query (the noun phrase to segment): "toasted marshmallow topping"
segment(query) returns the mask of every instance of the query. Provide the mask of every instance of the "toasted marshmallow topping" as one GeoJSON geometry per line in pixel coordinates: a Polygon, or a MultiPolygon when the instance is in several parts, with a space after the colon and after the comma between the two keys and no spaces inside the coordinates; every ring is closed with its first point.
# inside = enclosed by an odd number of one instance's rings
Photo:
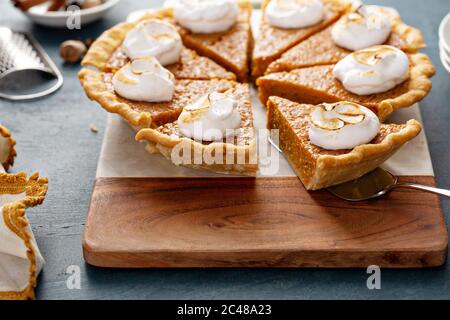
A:
{"type": "Polygon", "coordinates": [[[352,51],[360,50],[366,48],[376,45],[380,45],[386,42],[391,32],[392,28],[389,16],[385,14],[375,6],[369,7],[363,6],[356,11],[343,16],[334,26],[332,30],[332,36],[334,41],[337,45],[352,51]]]}
{"type": "Polygon", "coordinates": [[[376,46],[355,52],[349,55],[336,64],[333,71],[334,76],[341,81],[346,90],[359,95],[369,95],[389,91],[409,78],[409,60],[407,55],[402,51],[394,47],[384,45],[382,46],[376,46]]]}
{"type": "Polygon", "coordinates": [[[349,102],[340,102],[333,104],[323,104],[316,107],[310,114],[310,119],[309,136],[311,143],[324,149],[331,150],[353,149],[357,146],[371,142],[377,135],[380,129],[380,122],[377,116],[369,109],[360,105],[349,102]]]}
{"type": "Polygon", "coordinates": [[[163,65],[169,65],[179,61],[183,45],[181,38],[175,27],[165,21],[153,20],[144,21],[137,25],[137,27],[128,33],[123,43],[124,51],[131,60],[150,57],[155,57],[163,65]]]}
{"type": "Polygon", "coordinates": [[[176,21],[182,26],[195,33],[208,34],[218,32],[223,32],[228,30],[235,25],[238,19],[239,11],[239,7],[236,0],[179,0],[173,2],[174,14],[176,21]]]}
{"type": "Polygon", "coordinates": [[[116,93],[125,98],[136,101],[153,102],[164,102],[171,101],[174,93],[175,81],[174,76],[167,69],[163,68],[159,62],[153,57],[142,59],[137,59],[126,65],[115,74],[112,81],[113,86],[116,93]]]}
{"type": "Polygon", "coordinates": [[[324,6],[321,0],[271,0],[265,10],[265,18],[270,25],[281,28],[290,29],[303,28],[320,23],[324,18],[324,6]]]}
{"type": "Polygon", "coordinates": [[[187,137],[200,141],[220,141],[227,137],[235,134],[234,130],[240,128],[241,118],[240,113],[237,108],[238,102],[224,94],[218,93],[212,93],[204,96],[190,106],[185,107],[178,120],[178,124],[181,134],[187,137]]]}

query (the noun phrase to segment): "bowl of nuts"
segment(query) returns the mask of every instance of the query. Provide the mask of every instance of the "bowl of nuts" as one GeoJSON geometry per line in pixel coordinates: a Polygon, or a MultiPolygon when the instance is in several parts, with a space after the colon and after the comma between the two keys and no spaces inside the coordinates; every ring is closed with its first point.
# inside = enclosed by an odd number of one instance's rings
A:
{"type": "Polygon", "coordinates": [[[117,5],[120,0],[12,0],[15,6],[21,10],[34,22],[41,25],[52,27],[74,29],[78,29],[85,25],[103,18],[113,7],[117,5]]]}

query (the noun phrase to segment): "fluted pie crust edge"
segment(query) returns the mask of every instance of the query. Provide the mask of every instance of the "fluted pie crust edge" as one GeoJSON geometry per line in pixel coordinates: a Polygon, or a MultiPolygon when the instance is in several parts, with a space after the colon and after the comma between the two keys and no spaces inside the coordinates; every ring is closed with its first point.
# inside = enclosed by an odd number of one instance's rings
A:
{"type": "Polygon", "coordinates": [[[176,136],[169,136],[151,128],[140,130],[136,136],[136,140],[141,141],[147,141],[146,151],[152,154],[156,152],[161,154],[175,165],[180,165],[172,161],[172,153],[175,147],[185,148],[192,151],[192,159],[202,159],[202,163],[194,164],[195,163],[183,164],[183,166],[195,169],[202,169],[216,173],[225,174],[252,176],[256,176],[258,168],[257,159],[257,152],[256,139],[252,139],[251,143],[245,146],[238,146],[233,144],[221,142],[216,142],[206,145],[189,138],[176,136]],[[231,156],[234,160],[238,154],[245,156],[245,163],[241,164],[234,162],[229,164],[207,163],[204,156],[206,154],[214,154],[214,150],[223,150],[223,160],[231,156]],[[254,163],[251,163],[252,158],[254,163]]]}

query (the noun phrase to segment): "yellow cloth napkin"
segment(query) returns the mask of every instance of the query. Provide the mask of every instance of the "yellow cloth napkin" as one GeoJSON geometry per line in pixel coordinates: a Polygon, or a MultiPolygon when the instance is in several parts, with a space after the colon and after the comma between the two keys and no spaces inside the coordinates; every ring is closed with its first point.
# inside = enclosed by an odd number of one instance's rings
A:
{"type": "Polygon", "coordinates": [[[13,174],[4,173],[13,163],[16,155],[15,142],[7,128],[0,126],[0,300],[33,299],[36,280],[44,264],[44,259],[40,253],[25,213],[27,208],[35,207],[43,202],[47,189],[47,179],[40,178],[37,173],[28,178],[25,173],[13,174]]]}
{"type": "Polygon", "coordinates": [[[37,276],[40,272],[44,264],[44,260],[38,249],[36,242],[25,213],[27,208],[35,207],[43,202],[47,189],[47,179],[39,177],[37,173],[28,178],[25,173],[13,174],[0,173],[0,285],[0,300],[5,299],[11,300],[24,299],[33,299],[37,276]]]}

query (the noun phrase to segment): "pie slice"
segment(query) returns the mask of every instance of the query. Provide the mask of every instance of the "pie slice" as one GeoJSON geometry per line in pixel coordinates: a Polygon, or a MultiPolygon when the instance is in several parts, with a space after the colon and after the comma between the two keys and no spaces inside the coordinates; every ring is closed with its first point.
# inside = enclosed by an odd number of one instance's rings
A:
{"type": "Polygon", "coordinates": [[[115,93],[112,83],[112,78],[113,74],[95,71],[90,69],[82,69],[79,74],[80,81],[88,97],[97,102],[108,112],[119,114],[133,126],[139,128],[157,127],[163,124],[175,121],[182,111],[185,106],[191,103],[207,93],[217,92],[221,93],[231,89],[237,85],[236,82],[227,80],[176,80],[175,87],[175,93],[172,101],[156,103],[132,101],[124,98],[115,93]]]}
{"type": "MultiPolygon", "coordinates": [[[[277,60],[271,63],[266,72],[267,74],[272,73],[319,65],[335,64],[352,52],[336,45],[332,37],[331,30],[335,24],[314,35],[287,51],[277,60]]],[[[405,24],[398,15],[390,15],[392,30],[390,37],[385,44],[396,47],[408,53],[415,53],[426,46],[422,34],[419,30],[405,24]]]]}
{"type": "Polygon", "coordinates": [[[238,101],[238,109],[241,115],[241,124],[236,134],[233,138],[217,142],[196,141],[181,135],[176,121],[161,126],[157,128],[142,129],[136,136],[137,140],[148,142],[147,150],[151,153],[157,152],[160,153],[176,165],[181,165],[198,169],[203,169],[214,172],[226,174],[234,174],[255,176],[258,168],[256,149],[256,140],[253,123],[253,118],[251,104],[250,90],[248,84],[236,84],[236,87],[230,89],[226,94],[238,101]],[[187,159],[179,160],[187,155],[187,159]]]}
{"type": "Polygon", "coordinates": [[[421,130],[421,125],[415,120],[410,120],[405,125],[389,124],[382,124],[378,135],[368,144],[358,146],[352,150],[326,150],[312,144],[309,140],[309,115],[315,106],[306,104],[298,104],[279,97],[271,97],[268,101],[268,130],[277,129],[279,134],[280,147],[307,190],[318,190],[356,179],[377,168],[389,158],[406,143],[418,135],[421,130]]]}
{"type": "MultiPolygon", "coordinates": [[[[342,14],[349,8],[349,5],[337,0],[323,0],[325,7],[325,19],[320,23],[310,27],[298,29],[285,29],[274,27],[269,24],[262,18],[258,36],[255,42],[255,46],[253,54],[253,68],[252,73],[255,78],[264,75],[268,66],[274,61],[281,57],[286,51],[300,43],[309,37],[322,30],[339,19],[342,14]]],[[[264,0],[263,5],[263,13],[266,6],[270,0],[264,0]]]]}
{"type": "Polygon", "coordinates": [[[237,24],[226,32],[210,34],[196,34],[178,25],[179,32],[183,40],[185,46],[194,50],[201,55],[208,57],[235,74],[239,82],[248,82],[249,68],[253,46],[253,38],[250,21],[252,10],[252,5],[248,0],[239,1],[240,7],[240,12],[237,24]]]}
{"type": "Polygon", "coordinates": [[[260,99],[265,105],[270,96],[279,96],[299,103],[318,104],[325,102],[330,103],[341,101],[349,101],[365,106],[375,112],[382,121],[394,111],[400,108],[408,107],[422,100],[430,91],[432,87],[432,83],[430,79],[435,73],[435,69],[429,57],[423,54],[418,53],[409,55],[410,61],[410,75],[409,80],[386,92],[382,93],[363,96],[351,93],[344,88],[340,81],[333,76],[333,71],[334,65],[318,66],[293,70],[289,72],[282,72],[269,74],[259,78],[257,81],[259,88],[260,99]]]}
{"type": "Polygon", "coordinates": [[[12,138],[11,134],[8,129],[0,125],[0,172],[2,168],[6,171],[14,164],[14,159],[17,155],[15,147],[16,141],[12,138]]]}
{"type": "MultiPolygon", "coordinates": [[[[104,72],[114,73],[127,64],[129,60],[121,46],[127,34],[136,27],[137,23],[126,22],[119,24],[105,32],[92,44],[82,63],[83,66],[93,66],[104,72]]],[[[197,80],[220,79],[236,80],[236,76],[209,58],[201,56],[194,51],[184,48],[179,62],[175,64],[165,67],[173,73],[176,79],[190,79],[197,80]]],[[[144,19],[162,19],[167,20],[169,12],[162,10],[149,15],[144,19]]]]}

